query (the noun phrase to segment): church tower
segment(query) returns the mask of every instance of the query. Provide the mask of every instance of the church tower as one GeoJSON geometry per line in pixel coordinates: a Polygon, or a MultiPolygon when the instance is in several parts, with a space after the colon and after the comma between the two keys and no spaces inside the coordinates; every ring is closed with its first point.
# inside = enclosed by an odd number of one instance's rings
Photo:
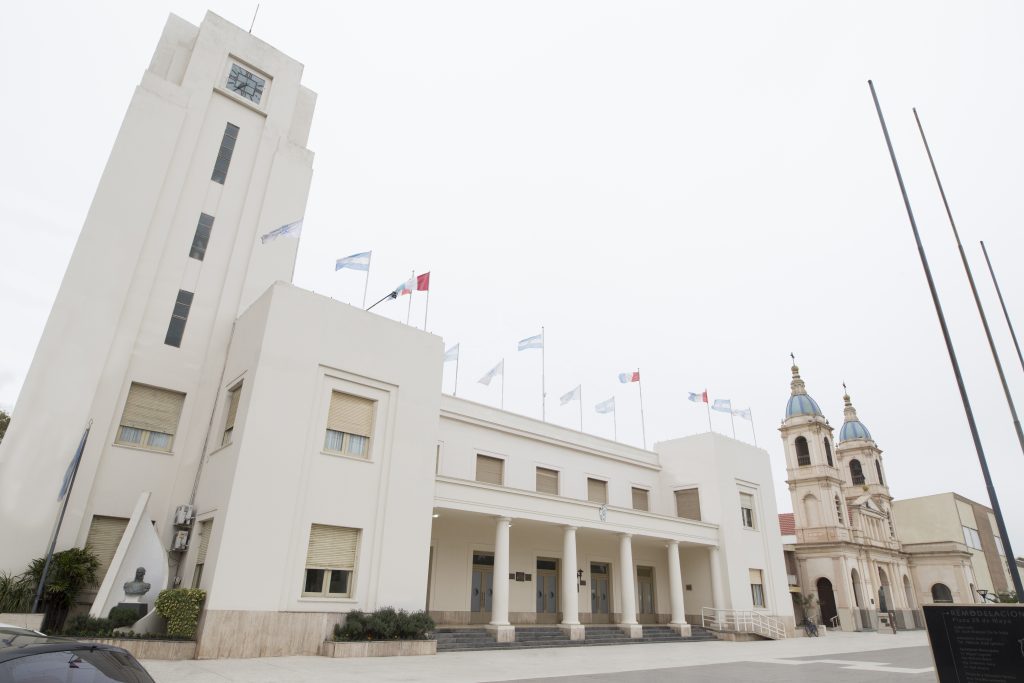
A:
{"type": "Polygon", "coordinates": [[[792,368],[791,395],[787,404],[785,418],[780,428],[787,462],[787,480],[792,498],[797,538],[799,543],[835,542],[850,539],[845,510],[844,482],[833,449],[833,430],[814,399],[808,395],[798,367],[794,364],[792,368]]]}

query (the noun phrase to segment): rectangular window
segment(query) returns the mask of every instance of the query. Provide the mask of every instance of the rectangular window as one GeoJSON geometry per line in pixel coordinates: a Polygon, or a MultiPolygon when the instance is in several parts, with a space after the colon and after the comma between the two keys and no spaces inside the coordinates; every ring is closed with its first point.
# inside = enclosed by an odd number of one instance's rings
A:
{"type": "Polygon", "coordinates": [[[120,444],[137,446],[155,450],[170,451],[179,421],[185,396],[181,393],[140,384],[132,383],[124,408],[115,442],[120,444]]]}
{"type": "Polygon", "coordinates": [[[194,293],[183,290],[179,290],[168,328],[165,338],[165,344],[176,347],[180,347],[189,313],[193,301],[194,293]]]}
{"type": "Polygon", "coordinates": [[[636,487],[632,487],[632,506],[634,510],[649,511],[649,492],[645,489],[636,487]]]}
{"type": "Polygon", "coordinates": [[[372,433],[375,404],[372,400],[332,390],[324,446],[324,451],[368,458],[370,437],[372,433]]]}
{"type": "Polygon", "coordinates": [[[99,561],[99,566],[96,572],[96,586],[101,585],[115,554],[129,521],[127,518],[112,517],[95,515],[91,521],[86,541],[86,545],[96,556],[99,561]]]}
{"type": "Polygon", "coordinates": [[[195,260],[203,261],[211,234],[214,218],[207,214],[201,213],[194,236],[189,256],[195,260]]]}
{"type": "Polygon", "coordinates": [[[697,487],[689,489],[677,490],[675,494],[678,517],[701,521],[701,516],[699,494],[697,487]]]}
{"type": "Polygon", "coordinates": [[[607,482],[602,480],[591,478],[587,478],[587,500],[591,502],[607,504],[607,482]]]}
{"type": "Polygon", "coordinates": [[[970,548],[981,550],[982,548],[979,534],[977,530],[966,526],[962,526],[965,543],[970,548]]]}
{"type": "Polygon", "coordinates": [[[222,445],[230,444],[236,417],[242,385],[242,381],[237,384],[228,391],[225,425],[222,440],[222,445]]]}
{"type": "Polygon", "coordinates": [[[350,597],[352,592],[352,582],[360,533],[359,529],[318,524],[312,524],[307,555],[302,595],[307,596],[340,597],[350,597]]]}
{"type": "Polygon", "coordinates": [[[752,596],[752,600],[754,608],[762,608],[766,607],[763,586],[763,580],[762,571],[758,569],[749,569],[752,596]]]}
{"type": "Polygon", "coordinates": [[[216,160],[211,179],[216,182],[224,184],[239,132],[239,127],[231,123],[227,123],[220,148],[216,160]]]}
{"type": "Polygon", "coordinates": [[[741,511],[741,515],[743,526],[751,529],[755,528],[754,519],[754,504],[752,494],[740,493],[741,511]]]}
{"type": "Polygon", "coordinates": [[[196,564],[193,577],[192,588],[199,588],[212,530],[213,519],[201,522],[198,526],[199,540],[198,538],[199,546],[196,557],[196,564]]]}
{"type": "Polygon", "coordinates": [[[476,462],[476,481],[487,483],[498,485],[503,485],[503,470],[504,460],[478,454],[476,462]]]}
{"type": "Polygon", "coordinates": [[[554,495],[558,495],[559,474],[558,471],[540,467],[536,467],[536,491],[554,495]]]}
{"type": "Polygon", "coordinates": [[[995,535],[994,540],[999,555],[1005,558],[1005,550],[1002,544],[1001,536],[995,535]]]}

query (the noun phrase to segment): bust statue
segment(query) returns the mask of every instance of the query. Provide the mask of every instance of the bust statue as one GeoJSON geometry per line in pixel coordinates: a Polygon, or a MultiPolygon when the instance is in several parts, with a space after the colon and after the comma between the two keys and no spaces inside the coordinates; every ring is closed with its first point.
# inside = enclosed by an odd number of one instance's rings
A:
{"type": "Polygon", "coordinates": [[[133,597],[137,600],[149,591],[151,585],[143,580],[146,572],[145,567],[137,567],[134,581],[126,582],[123,587],[126,596],[133,597]]]}

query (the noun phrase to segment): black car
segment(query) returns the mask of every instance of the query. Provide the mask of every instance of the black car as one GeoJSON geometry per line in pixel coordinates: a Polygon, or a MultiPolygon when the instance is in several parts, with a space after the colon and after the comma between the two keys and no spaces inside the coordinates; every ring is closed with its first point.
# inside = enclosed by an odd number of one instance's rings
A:
{"type": "Polygon", "coordinates": [[[156,683],[132,655],[123,649],[103,644],[84,643],[69,639],[46,636],[26,629],[0,627],[0,683],[156,683]]]}

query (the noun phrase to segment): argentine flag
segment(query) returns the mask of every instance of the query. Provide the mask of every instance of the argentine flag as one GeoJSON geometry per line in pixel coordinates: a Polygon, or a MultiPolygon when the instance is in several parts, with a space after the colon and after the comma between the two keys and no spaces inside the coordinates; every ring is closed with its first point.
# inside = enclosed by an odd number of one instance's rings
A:
{"type": "Polygon", "coordinates": [[[504,361],[502,360],[482,377],[477,382],[488,386],[496,376],[503,376],[503,365],[504,361]]]}
{"type": "Polygon", "coordinates": [[[560,397],[560,405],[564,405],[572,401],[576,400],[580,400],[581,390],[581,385],[579,385],[569,392],[565,394],[560,397]]]}
{"type": "Polygon", "coordinates": [[[534,348],[543,348],[544,345],[543,340],[543,334],[539,334],[534,336],[523,339],[518,342],[518,351],[521,351],[534,348]]]}
{"type": "Polygon", "coordinates": [[[615,413],[615,399],[616,398],[612,397],[604,401],[595,405],[595,411],[598,413],[615,413]]]}
{"type": "Polygon", "coordinates": [[[370,259],[372,252],[364,252],[351,255],[337,260],[335,270],[337,271],[346,268],[362,271],[369,271],[370,259]]]}
{"type": "Polygon", "coordinates": [[[731,399],[717,399],[712,403],[711,409],[717,411],[721,412],[732,413],[731,399]]]}
{"type": "Polygon", "coordinates": [[[444,352],[443,362],[455,361],[459,360],[460,344],[456,344],[444,352]]]}
{"type": "Polygon", "coordinates": [[[266,243],[277,239],[281,237],[286,237],[299,238],[301,231],[303,219],[281,226],[265,234],[261,238],[261,243],[266,243]]]}

